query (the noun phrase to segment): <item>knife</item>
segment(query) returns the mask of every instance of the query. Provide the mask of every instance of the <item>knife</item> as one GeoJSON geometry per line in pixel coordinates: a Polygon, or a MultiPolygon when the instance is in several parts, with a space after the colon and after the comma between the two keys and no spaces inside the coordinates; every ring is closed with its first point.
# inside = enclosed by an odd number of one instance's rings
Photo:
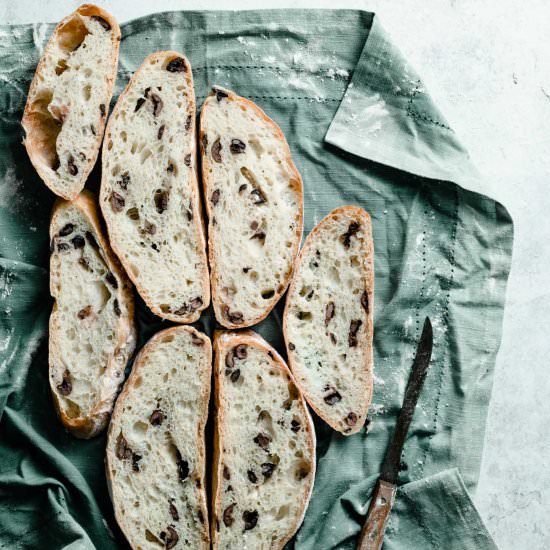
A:
{"type": "Polygon", "coordinates": [[[385,456],[381,469],[380,475],[374,489],[366,520],[359,539],[358,550],[377,550],[381,549],[388,519],[395,500],[400,462],[404,444],[414,413],[415,409],[427,372],[430,362],[433,344],[433,335],[430,319],[426,318],[405,392],[405,396],[392,439],[385,456]]]}

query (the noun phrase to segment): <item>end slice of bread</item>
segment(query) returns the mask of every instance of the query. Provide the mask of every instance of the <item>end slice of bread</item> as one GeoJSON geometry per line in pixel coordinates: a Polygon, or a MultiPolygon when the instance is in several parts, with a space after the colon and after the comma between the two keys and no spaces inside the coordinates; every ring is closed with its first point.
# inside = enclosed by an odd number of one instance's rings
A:
{"type": "Polygon", "coordinates": [[[60,22],[54,31],[43,53],[30,88],[22,122],[26,135],[24,142],[31,161],[45,184],[56,194],[68,200],[74,199],[82,190],[98,156],[117,71],[119,46],[121,34],[118,24],[111,15],[99,7],[89,4],[84,4],[60,22]]]}
{"type": "Polygon", "coordinates": [[[50,266],[50,290],[54,300],[49,326],[49,372],[50,384],[56,407],[63,423],[77,437],[88,438],[100,433],[107,425],[117,393],[124,379],[124,369],[135,348],[134,307],[131,285],[102,232],[94,196],[85,191],[72,202],[58,200],[53,210],[50,226],[51,249],[50,266]]]}
{"type": "Polygon", "coordinates": [[[287,296],[283,325],[290,367],[300,388],[311,406],[330,426],[348,436],[360,430],[364,423],[372,396],[373,376],[373,352],[374,252],[370,217],[362,208],[345,206],[334,210],[315,227],[306,240],[297,263],[296,271],[287,296]]]}
{"type": "Polygon", "coordinates": [[[100,202],[113,248],[145,302],[156,315],[180,323],[195,322],[210,302],[210,290],[205,240],[196,170],[196,144],[195,101],[191,67],[188,60],[177,52],[156,52],[147,57],[119,98],[110,118],[104,142],[102,157],[103,166],[100,202]]]}
{"type": "Polygon", "coordinates": [[[214,549],[252,548],[256,550],[280,550],[297,530],[301,523],[310,498],[315,472],[315,435],[313,425],[304,400],[282,358],[258,335],[250,330],[236,333],[220,332],[215,334],[215,396],[216,406],[213,473],[212,538],[214,549]]]}
{"type": "Polygon", "coordinates": [[[205,486],[205,453],[204,430],[207,419],[211,371],[211,344],[208,338],[191,327],[180,326],[159,332],[146,344],[137,357],[131,374],[117,402],[110,426],[106,454],[106,471],[117,520],[132,548],[145,550],[172,549],[188,549],[207,550],[209,546],[208,513],[205,486]]]}
{"type": "Polygon", "coordinates": [[[299,247],[303,228],[303,191],[301,178],[292,160],[289,147],[281,130],[258,106],[228,90],[214,88],[211,95],[205,100],[201,113],[200,143],[202,155],[202,171],[205,200],[209,221],[209,252],[213,305],[217,320],[226,328],[241,328],[256,324],[269,314],[288,286],[299,247]]]}

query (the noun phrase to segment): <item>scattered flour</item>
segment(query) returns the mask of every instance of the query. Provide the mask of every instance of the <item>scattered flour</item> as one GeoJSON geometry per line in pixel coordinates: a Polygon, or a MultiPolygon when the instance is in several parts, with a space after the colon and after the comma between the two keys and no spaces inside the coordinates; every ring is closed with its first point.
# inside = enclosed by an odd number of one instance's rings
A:
{"type": "Polygon", "coordinates": [[[40,57],[42,54],[47,41],[48,35],[48,26],[43,23],[34,23],[32,27],[33,29],[33,41],[37,49],[40,57]]]}
{"type": "Polygon", "coordinates": [[[15,274],[13,272],[9,271],[3,269],[0,273],[0,299],[4,300],[5,299],[12,294],[12,283],[15,278],[15,274]]]}
{"type": "Polygon", "coordinates": [[[247,46],[255,46],[256,44],[255,42],[242,36],[238,36],[236,39],[240,44],[247,46]]]}
{"type": "Polygon", "coordinates": [[[349,78],[350,75],[348,70],[342,69],[337,69],[329,68],[326,72],[326,76],[332,80],[335,80],[336,78],[345,79],[349,78]]]}
{"type": "Polygon", "coordinates": [[[385,412],[384,405],[385,404],[382,404],[374,403],[370,405],[369,412],[369,416],[371,417],[380,415],[384,413],[385,412]]]}

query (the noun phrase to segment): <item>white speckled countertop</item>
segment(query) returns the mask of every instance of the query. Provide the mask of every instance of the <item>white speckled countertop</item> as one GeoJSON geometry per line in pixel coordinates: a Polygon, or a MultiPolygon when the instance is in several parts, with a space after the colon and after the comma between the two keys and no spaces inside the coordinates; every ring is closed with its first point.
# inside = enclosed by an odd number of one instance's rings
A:
{"type": "MultiPolygon", "coordinates": [[[[550,275],[550,164],[550,3],[546,0],[523,2],[516,0],[393,0],[276,0],[259,1],[249,0],[155,0],[96,0],[97,4],[112,12],[120,22],[155,11],[186,9],[249,9],[262,7],[327,8],[359,8],[377,12],[384,26],[403,53],[415,66],[439,106],[468,149],[485,178],[488,193],[507,206],[515,222],[515,246],[504,321],[503,343],[497,361],[480,481],[475,500],[485,521],[501,550],[547,550],[550,546],[550,380],[548,361],[550,346],[550,292],[547,288],[550,275]]],[[[27,23],[58,20],[78,6],[78,1],[6,0],[0,4],[0,23],[27,23]]]]}

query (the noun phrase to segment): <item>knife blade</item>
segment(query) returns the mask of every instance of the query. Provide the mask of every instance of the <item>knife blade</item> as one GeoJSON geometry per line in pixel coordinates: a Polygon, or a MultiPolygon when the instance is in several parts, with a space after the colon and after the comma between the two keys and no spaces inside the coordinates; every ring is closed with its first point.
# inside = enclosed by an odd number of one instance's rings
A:
{"type": "Polygon", "coordinates": [[[380,475],[375,487],[363,529],[361,533],[358,545],[358,550],[379,550],[382,546],[385,531],[388,518],[395,499],[401,456],[403,448],[421,390],[429,367],[433,345],[433,333],[430,319],[426,317],[406,388],[402,407],[399,414],[394,432],[383,462],[380,475]]]}

